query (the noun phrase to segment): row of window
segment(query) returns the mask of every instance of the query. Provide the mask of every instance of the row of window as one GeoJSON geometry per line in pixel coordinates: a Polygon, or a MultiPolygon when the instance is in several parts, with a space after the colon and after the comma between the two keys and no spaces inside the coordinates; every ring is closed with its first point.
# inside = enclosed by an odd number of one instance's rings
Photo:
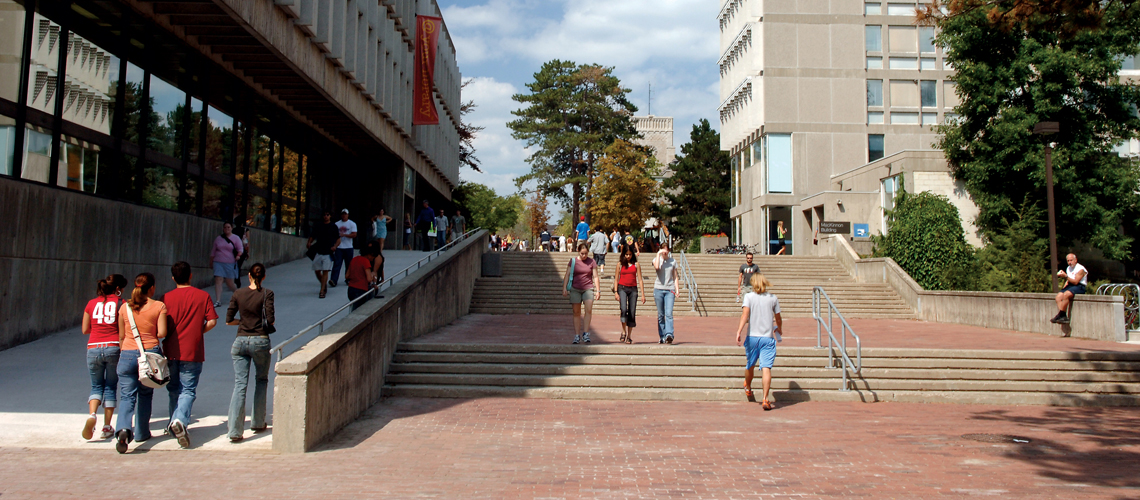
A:
{"type": "Polygon", "coordinates": [[[932,54],[936,53],[936,47],[934,42],[935,32],[934,27],[892,26],[887,27],[889,47],[884,48],[883,39],[883,25],[866,25],[865,30],[865,48],[867,52],[916,53],[927,53],[932,54]]]}
{"type": "Polygon", "coordinates": [[[913,3],[887,3],[885,10],[882,3],[874,2],[865,2],[865,16],[875,15],[906,16],[914,18],[916,14],[917,5],[913,3]]]}

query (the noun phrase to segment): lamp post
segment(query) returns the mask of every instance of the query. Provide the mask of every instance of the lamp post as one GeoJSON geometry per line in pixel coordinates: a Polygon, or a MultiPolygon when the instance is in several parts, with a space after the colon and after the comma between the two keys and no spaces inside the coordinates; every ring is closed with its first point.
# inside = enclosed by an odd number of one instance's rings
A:
{"type": "MultiPolygon", "coordinates": [[[[1057,279],[1058,259],[1056,237],[1056,229],[1053,186],[1053,174],[1051,158],[1052,144],[1046,142],[1045,149],[1047,204],[1050,256],[1050,271],[1052,290],[1053,294],[1057,292],[1057,279]]],[[[1048,136],[1058,133],[1060,129],[1059,122],[1040,122],[1035,125],[1032,133],[1036,135],[1048,136]]]]}

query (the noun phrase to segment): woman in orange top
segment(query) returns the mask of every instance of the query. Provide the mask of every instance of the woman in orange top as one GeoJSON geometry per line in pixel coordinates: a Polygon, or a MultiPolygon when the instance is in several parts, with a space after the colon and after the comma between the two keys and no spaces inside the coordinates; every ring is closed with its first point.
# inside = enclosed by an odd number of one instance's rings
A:
{"type": "Polygon", "coordinates": [[[131,299],[124,304],[119,312],[119,341],[121,348],[117,369],[120,395],[116,435],[116,450],[120,453],[126,453],[129,441],[147,441],[151,436],[149,425],[152,407],[153,389],[142,385],[139,380],[138,363],[140,349],[135,340],[128,315],[133,315],[144,349],[148,352],[161,353],[160,342],[167,334],[167,311],[164,303],[153,299],[155,291],[155,277],[150,273],[142,273],[136,277],[131,299]]]}

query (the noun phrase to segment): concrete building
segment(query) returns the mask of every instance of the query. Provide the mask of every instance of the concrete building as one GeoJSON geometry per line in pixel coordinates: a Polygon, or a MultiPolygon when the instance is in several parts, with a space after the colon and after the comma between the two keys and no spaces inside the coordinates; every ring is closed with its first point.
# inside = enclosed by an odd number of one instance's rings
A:
{"type": "Polygon", "coordinates": [[[633,116],[632,120],[637,131],[644,137],[636,142],[641,145],[653,148],[656,159],[662,166],[666,167],[674,161],[676,154],[673,139],[674,130],[672,117],[649,116],[633,116]]]}
{"type": "MultiPolygon", "coordinates": [[[[175,2],[132,0],[0,0],[0,221],[0,273],[14,290],[38,289],[34,292],[0,294],[0,349],[76,323],[97,279],[112,273],[152,272],[159,278],[160,294],[170,287],[169,265],[177,260],[189,260],[199,281],[211,280],[207,254],[224,219],[250,227],[254,261],[277,262],[302,256],[310,224],[325,210],[348,208],[361,229],[380,207],[399,222],[425,198],[435,206],[447,205],[458,181],[460,77],[452,41],[444,25],[439,41],[433,86],[440,125],[413,126],[411,106],[416,14],[441,15],[436,0],[182,0],[175,2]]],[[[390,236],[389,249],[403,244],[390,236]]],[[[401,235],[399,224],[388,229],[401,235]]]]}
{"type": "Polygon", "coordinates": [[[948,196],[963,209],[963,225],[971,242],[981,243],[970,222],[976,210],[961,185],[955,183],[940,152],[930,149],[937,138],[931,127],[950,117],[957,100],[952,80],[953,70],[943,64],[941,51],[933,43],[934,29],[912,24],[916,3],[887,3],[840,0],[806,2],[745,0],[723,0],[718,19],[720,30],[721,146],[732,155],[732,236],[734,243],[757,245],[764,254],[779,251],[778,227],[783,225],[786,254],[816,254],[813,241],[821,220],[848,222],[868,235],[881,231],[884,206],[888,208],[901,179],[909,191],[928,189],[948,196]]]}

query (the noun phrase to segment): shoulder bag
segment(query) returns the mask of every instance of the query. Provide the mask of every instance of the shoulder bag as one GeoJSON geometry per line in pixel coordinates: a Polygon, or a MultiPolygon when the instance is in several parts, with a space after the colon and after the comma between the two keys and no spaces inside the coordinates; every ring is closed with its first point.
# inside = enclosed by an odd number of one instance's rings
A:
{"type": "Polygon", "coordinates": [[[267,302],[268,290],[263,290],[262,318],[261,320],[262,322],[263,331],[268,335],[275,333],[276,329],[274,325],[268,321],[267,316],[267,308],[266,304],[267,302]]]}
{"type": "MultiPolygon", "coordinates": [[[[146,351],[136,324],[132,308],[127,304],[128,318],[135,341],[139,350],[138,364],[139,380],[144,386],[152,388],[161,388],[171,381],[167,360],[164,355],[146,351]]],[[[162,343],[160,339],[159,344],[160,352],[162,343]]]]}
{"type": "Polygon", "coordinates": [[[572,291],[573,280],[573,276],[575,263],[574,258],[571,258],[568,265],[568,276],[565,287],[567,291],[572,291]]]}

